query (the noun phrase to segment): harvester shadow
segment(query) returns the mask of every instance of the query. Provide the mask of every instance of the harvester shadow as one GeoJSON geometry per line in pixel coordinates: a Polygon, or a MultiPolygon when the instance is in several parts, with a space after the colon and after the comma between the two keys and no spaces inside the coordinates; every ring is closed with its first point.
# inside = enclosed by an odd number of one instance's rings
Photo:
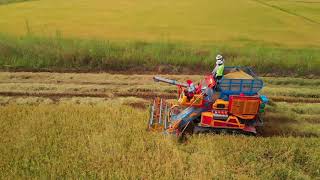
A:
{"type": "Polygon", "coordinates": [[[300,122],[285,115],[277,114],[273,114],[269,114],[268,113],[264,119],[264,126],[260,127],[257,127],[257,136],[266,137],[273,137],[277,136],[282,137],[289,137],[287,136],[296,137],[319,137],[319,135],[315,133],[311,132],[306,132],[292,127],[295,126],[302,126],[300,122]]]}

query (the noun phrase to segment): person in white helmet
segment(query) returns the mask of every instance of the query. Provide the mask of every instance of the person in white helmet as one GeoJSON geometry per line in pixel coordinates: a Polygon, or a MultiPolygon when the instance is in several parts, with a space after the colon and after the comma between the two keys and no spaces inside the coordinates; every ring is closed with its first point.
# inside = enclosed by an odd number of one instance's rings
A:
{"type": "Polygon", "coordinates": [[[216,80],[220,80],[222,78],[224,71],[224,59],[222,55],[218,54],[216,57],[216,65],[212,72],[213,75],[216,80]]]}

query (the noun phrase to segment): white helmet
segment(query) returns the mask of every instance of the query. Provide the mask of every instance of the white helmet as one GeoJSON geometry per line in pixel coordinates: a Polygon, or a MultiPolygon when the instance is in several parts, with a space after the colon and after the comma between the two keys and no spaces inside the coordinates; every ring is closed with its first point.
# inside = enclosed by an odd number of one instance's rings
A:
{"type": "Polygon", "coordinates": [[[222,65],[224,63],[224,59],[222,55],[218,54],[216,57],[216,64],[218,65],[222,65]]]}

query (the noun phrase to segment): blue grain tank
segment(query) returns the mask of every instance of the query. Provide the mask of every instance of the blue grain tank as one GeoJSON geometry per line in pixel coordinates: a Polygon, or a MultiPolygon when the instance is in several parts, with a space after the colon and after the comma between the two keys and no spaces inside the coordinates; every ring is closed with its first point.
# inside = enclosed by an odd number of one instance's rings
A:
{"type": "Polygon", "coordinates": [[[230,95],[240,95],[251,96],[258,95],[259,91],[263,88],[264,85],[262,80],[254,74],[254,72],[248,67],[225,67],[224,74],[225,74],[219,82],[218,81],[217,91],[220,92],[220,98],[226,100],[228,100],[230,95]]]}

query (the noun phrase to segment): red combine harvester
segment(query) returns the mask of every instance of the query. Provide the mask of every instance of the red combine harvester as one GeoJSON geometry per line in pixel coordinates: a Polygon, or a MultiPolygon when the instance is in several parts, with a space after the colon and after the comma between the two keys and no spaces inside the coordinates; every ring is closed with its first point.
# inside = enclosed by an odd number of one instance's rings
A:
{"type": "Polygon", "coordinates": [[[178,99],[177,103],[169,103],[164,99],[157,97],[153,102],[150,109],[150,116],[148,125],[148,129],[152,131],[162,131],[180,136],[187,134],[207,132],[213,132],[218,133],[222,132],[231,133],[238,133],[252,135],[256,135],[256,127],[264,125],[262,118],[265,106],[268,101],[267,97],[258,93],[263,87],[263,81],[254,74],[250,68],[234,67],[225,67],[225,74],[222,79],[216,82],[212,75],[205,76],[205,79],[192,89],[189,80],[185,83],[160,77],[153,77],[156,82],[163,82],[178,86],[178,99]]]}

